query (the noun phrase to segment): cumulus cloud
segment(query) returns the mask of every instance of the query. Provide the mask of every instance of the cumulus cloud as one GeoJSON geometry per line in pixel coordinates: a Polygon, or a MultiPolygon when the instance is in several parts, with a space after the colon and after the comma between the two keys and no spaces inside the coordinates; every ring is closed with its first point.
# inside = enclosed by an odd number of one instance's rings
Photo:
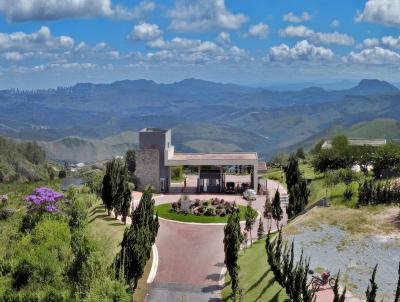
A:
{"type": "Polygon", "coordinates": [[[364,21],[384,24],[391,26],[400,26],[400,1],[396,0],[368,0],[365,5],[363,11],[359,12],[356,17],[356,21],[360,22],[364,21]]]}
{"type": "Polygon", "coordinates": [[[336,28],[340,26],[340,21],[336,19],[334,19],[330,24],[331,27],[336,28]]]}
{"type": "Polygon", "coordinates": [[[346,62],[364,64],[385,64],[400,63],[400,56],[397,52],[379,47],[375,47],[373,48],[365,49],[359,52],[352,52],[342,59],[346,62]]]}
{"type": "Polygon", "coordinates": [[[334,53],[328,48],[322,47],[318,47],[305,40],[299,42],[292,48],[285,44],[282,44],[278,46],[271,47],[269,54],[269,61],[302,61],[329,60],[334,57],[334,53]]]}
{"type": "Polygon", "coordinates": [[[385,36],[381,38],[381,43],[387,47],[392,48],[400,48],[400,36],[396,37],[398,38],[391,36],[385,36]]]}
{"type": "Polygon", "coordinates": [[[73,38],[67,36],[53,37],[49,28],[44,26],[38,30],[32,33],[28,34],[23,32],[5,33],[0,33],[0,49],[12,49],[27,50],[31,49],[34,50],[45,49],[72,48],[75,42],[73,38]]]}
{"type": "Polygon", "coordinates": [[[361,47],[364,48],[371,48],[379,45],[380,44],[378,39],[376,38],[368,38],[364,39],[362,44],[361,47]]]}
{"type": "Polygon", "coordinates": [[[282,16],[283,21],[294,23],[299,23],[311,20],[312,17],[311,16],[308,12],[304,12],[300,15],[296,15],[292,12],[290,12],[282,16]]]}
{"type": "Polygon", "coordinates": [[[247,17],[239,13],[236,14],[229,11],[225,5],[225,0],[177,0],[174,8],[168,11],[167,16],[171,19],[170,28],[177,31],[195,31],[199,32],[206,31],[210,29],[239,29],[247,19],[247,17]]]}
{"type": "Polygon", "coordinates": [[[131,32],[129,36],[132,40],[149,41],[157,39],[162,33],[162,32],[157,24],[151,24],[144,22],[141,23],[137,25],[135,25],[131,32]]]}
{"type": "Polygon", "coordinates": [[[261,22],[257,24],[250,27],[248,31],[245,35],[247,37],[255,37],[260,39],[264,39],[268,36],[269,32],[269,26],[266,24],[261,22]]]}
{"type": "Polygon", "coordinates": [[[176,37],[170,40],[165,40],[161,37],[152,41],[148,41],[146,45],[152,50],[144,55],[143,59],[148,61],[165,60],[182,63],[201,64],[212,62],[231,61],[237,61],[248,56],[244,50],[234,45],[231,45],[229,35],[223,34],[218,37],[222,39],[221,43],[196,39],[191,39],[176,37]]]}
{"type": "Polygon", "coordinates": [[[113,5],[111,0],[25,0],[0,0],[0,13],[6,16],[9,21],[18,22],[37,20],[53,20],[69,18],[79,18],[106,17],[110,17],[126,19],[132,19],[139,18],[145,13],[154,10],[155,6],[155,3],[150,1],[144,1],[138,4],[135,8],[129,9],[119,5],[113,5]]]}
{"type": "Polygon", "coordinates": [[[291,25],[283,29],[280,30],[280,34],[282,37],[293,38],[306,38],[314,43],[321,44],[331,44],[346,45],[350,45],[354,44],[354,39],[350,36],[346,34],[335,32],[317,32],[303,25],[295,26],[291,25]]]}
{"type": "Polygon", "coordinates": [[[230,34],[226,32],[222,32],[217,36],[216,41],[217,43],[221,45],[227,45],[231,44],[230,34]]]}

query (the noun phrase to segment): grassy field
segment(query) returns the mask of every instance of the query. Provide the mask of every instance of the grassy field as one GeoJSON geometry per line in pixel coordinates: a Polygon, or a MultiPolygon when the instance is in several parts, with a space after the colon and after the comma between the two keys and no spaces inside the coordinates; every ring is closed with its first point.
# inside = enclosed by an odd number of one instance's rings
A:
{"type": "MultiPolygon", "coordinates": [[[[171,209],[171,204],[163,204],[155,207],[155,208],[158,213],[159,217],[171,220],[174,220],[184,222],[207,223],[226,223],[228,218],[228,214],[224,217],[216,216],[199,216],[192,214],[187,214],[172,212],[171,209]]],[[[245,211],[247,207],[239,205],[239,209],[240,219],[244,220],[245,211]]]]}
{"type": "MultiPolygon", "coordinates": [[[[285,290],[281,288],[279,284],[275,281],[274,276],[268,265],[266,253],[264,245],[265,241],[261,240],[253,244],[253,247],[241,252],[239,258],[239,264],[240,268],[239,273],[239,285],[242,290],[242,301],[247,302],[263,301],[278,302],[287,301],[287,296],[285,290]]],[[[227,273],[225,281],[225,286],[222,292],[223,301],[232,301],[229,273],[228,275],[227,273]]]]}
{"type": "MultiPolygon", "coordinates": [[[[114,258],[120,248],[119,245],[122,240],[124,231],[126,226],[121,222],[107,215],[107,213],[102,205],[97,204],[90,210],[89,223],[89,230],[92,236],[96,241],[105,257],[108,261],[108,265],[111,265],[114,258]]],[[[147,280],[152,264],[152,255],[147,263],[145,268],[143,277],[139,281],[138,286],[133,297],[134,302],[141,302],[145,300],[147,289],[147,280]]]]}

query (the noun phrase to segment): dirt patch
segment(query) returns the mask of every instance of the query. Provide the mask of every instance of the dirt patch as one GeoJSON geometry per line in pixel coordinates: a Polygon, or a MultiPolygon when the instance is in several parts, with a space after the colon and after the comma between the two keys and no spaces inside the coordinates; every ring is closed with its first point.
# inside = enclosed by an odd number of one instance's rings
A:
{"type": "Polygon", "coordinates": [[[287,234],[294,235],[299,232],[297,229],[299,225],[311,228],[315,230],[321,227],[322,224],[326,224],[336,226],[353,235],[391,235],[395,236],[400,234],[400,208],[397,206],[379,206],[370,206],[354,209],[343,206],[333,206],[326,208],[314,208],[305,215],[303,215],[294,220],[291,225],[287,227],[285,231],[287,234]]]}

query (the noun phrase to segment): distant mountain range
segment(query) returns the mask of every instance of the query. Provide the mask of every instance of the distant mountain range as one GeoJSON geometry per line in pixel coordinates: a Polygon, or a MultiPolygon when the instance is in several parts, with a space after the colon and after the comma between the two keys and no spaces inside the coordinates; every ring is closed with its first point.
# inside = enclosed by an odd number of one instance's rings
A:
{"type": "Polygon", "coordinates": [[[87,161],[102,159],[123,152],[137,143],[132,133],[144,127],[164,127],[173,128],[173,140],[179,151],[218,151],[255,150],[267,159],[282,150],[291,150],[305,141],[326,135],[339,128],[346,129],[357,123],[382,118],[398,120],[400,115],[400,90],[388,82],[373,79],[360,81],[355,87],[339,90],[327,90],[320,87],[312,87],[291,91],[279,91],[269,89],[211,82],[195,79],[187,79],[173,84],[160,84],[147,80],[128,80],[105,84],[80,83],[74,86],[47,90],[30,91],[8,90],[0,91],[0,134],[22,139],[38,140],[47,151],[49,157],[56,160],[87,161]],[[117,136],[120,132],[131,133],[131,137],[124,134],[117,136]],[[108,137],[115,137],[111,144],[108,137]]]}

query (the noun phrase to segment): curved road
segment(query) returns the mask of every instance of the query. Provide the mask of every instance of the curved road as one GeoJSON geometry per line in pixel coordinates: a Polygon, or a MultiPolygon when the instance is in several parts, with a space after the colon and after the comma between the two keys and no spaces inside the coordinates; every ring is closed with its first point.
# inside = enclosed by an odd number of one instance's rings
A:
{"type": "MultiPolygon", "coordinates": [[[[148,301],[152,302],[171,301],[188,301],[192,302],[203,301],[220,301],[220,291],[225,277],[221,272],[224,267],[223,232],[224,225],[200,225],[178,223],[160,219],[160,227],[156,242],[159,254],[159,261],[157,274],[150,290],[148,301]]],[[[181,195],[162,195],[155,199],[157,205],[177,201],[181,195]]],[[[239,204],[246,205],[247,201],[236,195],[218,195],[218,197],[239,204]]],[[[286,190],[276,182],[268,180],[268,188],[272,197],[278,187],[281,194],[286,194],[286,190]]],[[[265,196],[259,196],[251,205],[261,213],[262,213],[265,200],[265,196]]],[[[209,199],[216,196],[204,194],[199,195],[191,194],[191,198],[209,199]]],[[[269,224],[263,217],[264,227],[269,224]]],[[[283,223],[287,221],[285,212],[283,223]]],[[[257,232],[253,231],[254,238],[257,232]]]]}

